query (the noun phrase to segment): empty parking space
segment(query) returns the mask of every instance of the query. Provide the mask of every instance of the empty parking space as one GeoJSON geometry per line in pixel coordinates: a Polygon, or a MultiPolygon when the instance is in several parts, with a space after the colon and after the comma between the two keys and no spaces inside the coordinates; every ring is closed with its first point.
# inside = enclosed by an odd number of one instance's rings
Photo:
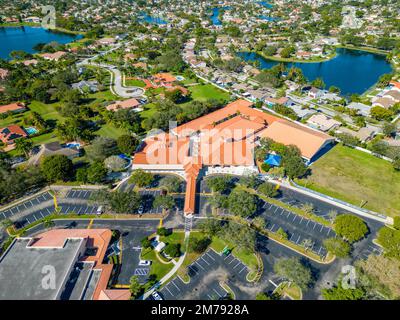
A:
{"type": "Polygon", "coordinates": [[[53,196],[48,192],[45,192],[21,203],[5,210],[0,211],[0,220],[8,219],[15,215],[28,213],[33,210],[37,206],[41,206],[45,203],[53,200],[53,196]]]}
{"type": "Polygon", "coordinates": [[[336,237],[335,233],[332,229],[311,220],[305,218],[278,206],[265,202],[263,206],[263,211],[262,215],[265,219],[267,224],[267,229],[274,232],[281,228],[288,234],[288,240],[296,244],[301,245],[308,242],[310,249],[321,256],[325,256],[327,253],[323,245],[323,240],[332,237],[336,237]]]}
{"type": "Polygon", "coordinates": [[[52,205],[47,207],[36,210],[32,212],[17,220],[16,220],[15,224],[17,229],[19,229],[36,222],[54,213],[55,209],[54,205],[52,205]]]}
{"type": "Polygon", "coordinates": [[[83,204],[68,204],[64,203],[59,206],[60,212],[60,213],[65,214],[81,214],[79,215],[88,214],[96,214],[97,212],[98,206],[83,204]]]}
{"type": "Polygon", "coordinates": [[[92,190],[71,190],[67,192],[66,198],[75,199],[79,199],[88,200],[93,192],[92,190]]]}
{"type": "Polygon", "coordinates": [[[227,256],[219,254],[210,248],[202,255],[194,261],[188,266],[188,274],[191,278],[188,284],[183,283],[181,279],[177,277],[163,287],[160,291],[164,299],[174,299],[189,298],[203,300],[211,300],[222,299],[226,297],[227,291],[223,288],[221,286],[217,278],[212,277],[217,274],[214,272],[223,268],[227,274],[227,283],[233,279],[240,282],[247,283],[246,276],[248,273],[248,268],[238,259],[231,254],[227,256]]]}

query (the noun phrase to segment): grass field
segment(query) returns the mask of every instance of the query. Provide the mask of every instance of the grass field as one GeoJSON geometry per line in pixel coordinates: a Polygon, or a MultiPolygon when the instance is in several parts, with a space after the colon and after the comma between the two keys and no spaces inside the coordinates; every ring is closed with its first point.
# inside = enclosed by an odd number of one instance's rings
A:
{"type": "Polygon", "coordinates": [[[330,151],[315,163],[311,166],[312,172],[308,178],[297,181],[302,185],[314,190],[348,202],[358,206],[365,204],[363,207],[390,216],[400,215],[400,172],[396,172],[388,161],[383,160],[363,152],[339,145],[337,145],[330,151]]]}
{"type": "Polygon", "coordinates": [[[229,100],[230,96],[230,94],[226,92],[221,90],[210,84],[200,84],[202,85],[190,86],[189,88],[193,100],[204,101],[210,99],[225,100],[229,100]]]}

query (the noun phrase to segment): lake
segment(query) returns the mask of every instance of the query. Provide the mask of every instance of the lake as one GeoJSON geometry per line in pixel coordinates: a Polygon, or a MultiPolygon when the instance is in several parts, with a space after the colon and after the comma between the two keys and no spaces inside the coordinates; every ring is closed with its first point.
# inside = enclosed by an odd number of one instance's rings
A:
{"type": "Polygon", "coordinates": [[[78,39],[82,38],[82,35],[75,35],[52,31],[37,27],[30,27],[27,26],[23,27],[0,27],[0,58],[10,60],[10,53],[15,50],[22,50],[29,53],[33,53],[37,52],[32,48],[39,43],[49,43],[55,41],[62,44],[66,44],[78,39]]]}
{"type": "Polygon", "coordinates": [[[211,18],[210,16],[213,25],[218,25],[218,26],[222,25],[222,21],[219,18],[219,17],[221,10],[229,10],[232,8],[229,6],[225,6],[223,7],[216,7],[212,9],[212,13],[211,18]]]}
{"type": "MultiPolygon", "coordinates": [[[[319,77],[323,79],[328,89],[331,85],[340,88],[342,96],[348,96],[355,93],[362,94],[375,84],[381,75],[392,72],[392,65],[386,60],[385,56],[363,51],[338,48],[336,57],[328,61],[316,63],[285,63],[289,69],[292,65],[301,68],[306,78],[311,81],[319,77]]],[[[280,63],[276,61],[268,60],[257,54],[252,52],[241,52],[237,55],[246,61],[259,61],[261,69],[268,69],[280,63]]]]}
{"type": "Polygon", "coordinates": [[[260,4],[260,5],[270,9],[274,6],[266,1],[259,1],[256,3],[260,4]]]}
{"type": "Polygon", "coordinates": [[[168,22],[159,17],[151,16],[145,13],[141,13],[143,14],[139,17],[139,21],[142,21],[152,24],[164,25],[168,22]]]}

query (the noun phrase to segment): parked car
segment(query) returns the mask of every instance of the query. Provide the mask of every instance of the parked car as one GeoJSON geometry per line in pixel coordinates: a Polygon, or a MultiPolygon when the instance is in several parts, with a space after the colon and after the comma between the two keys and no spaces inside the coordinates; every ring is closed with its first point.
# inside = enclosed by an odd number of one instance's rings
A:
{"type": "Polygon", "coordinates": [[[144,208],[141,204],[141,206],[139,206],[138,210],[138,214],[143,214],[144,212],[144,208]]]}
{"type": "Polygon", "coordinates": [[[147,260],[140,260],[139,262],[139,266],[149,266],[151,265],[151,261],[147,260]]]}
{"type": "Polygon", "coordinates": [[[159,293],[156,291],[155,291],[151,294],[154,300],[163,300],[159,293]]]}
{"type": "Polygon", "coordinates": [[[98,214],[96,215],[101,215],[103,212],[103,207],[101,206],[99,206],[96,213],[98,214]]]}

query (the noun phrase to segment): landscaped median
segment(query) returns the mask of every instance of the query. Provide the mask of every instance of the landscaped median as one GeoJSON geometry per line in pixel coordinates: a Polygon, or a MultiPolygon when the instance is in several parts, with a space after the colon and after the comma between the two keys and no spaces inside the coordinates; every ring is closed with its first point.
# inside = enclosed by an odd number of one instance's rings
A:
{"type": "Polygon", "coordinates": [[[255,230],[259,233],[274,241],[279,243],[292,250],[318,263],[325,264],[329,264],[333,262],[336,257],[328,252],[328,254],[323,258],[315,253],[311,251],[300,245],[294,243],[284,238],[276,232],[272,232],[265,229],[261,229],[257,227],[250,222],[250,223],[242,217],[229,215],[230,216],[224,216],[224,219],[233,221],[240,224],[249,226],[255,230]]]}
{"type": "Polygon", "coordinates": [[[286,281],[280,283],[276,289],[274,290],[273,294],[277,295],[281,297],[287,297],[292,300],[302,300],[302,291],[300,287],[294,283],[286,281]]]}
{"type": "Polygon", "coordinates": [[[292,212],[307,219],[314,221],[328,227],[333,227],[333,225],[331,221],[327,220],[322,217],[297,207],[292,206],[276,199],[261,194],[255,190],[250,188],[247,188],[243,186],[239,186],[236,188],[240,188],[259,197],[261,199],[271,204],[273,204],[277,206],[292,212]]]}

